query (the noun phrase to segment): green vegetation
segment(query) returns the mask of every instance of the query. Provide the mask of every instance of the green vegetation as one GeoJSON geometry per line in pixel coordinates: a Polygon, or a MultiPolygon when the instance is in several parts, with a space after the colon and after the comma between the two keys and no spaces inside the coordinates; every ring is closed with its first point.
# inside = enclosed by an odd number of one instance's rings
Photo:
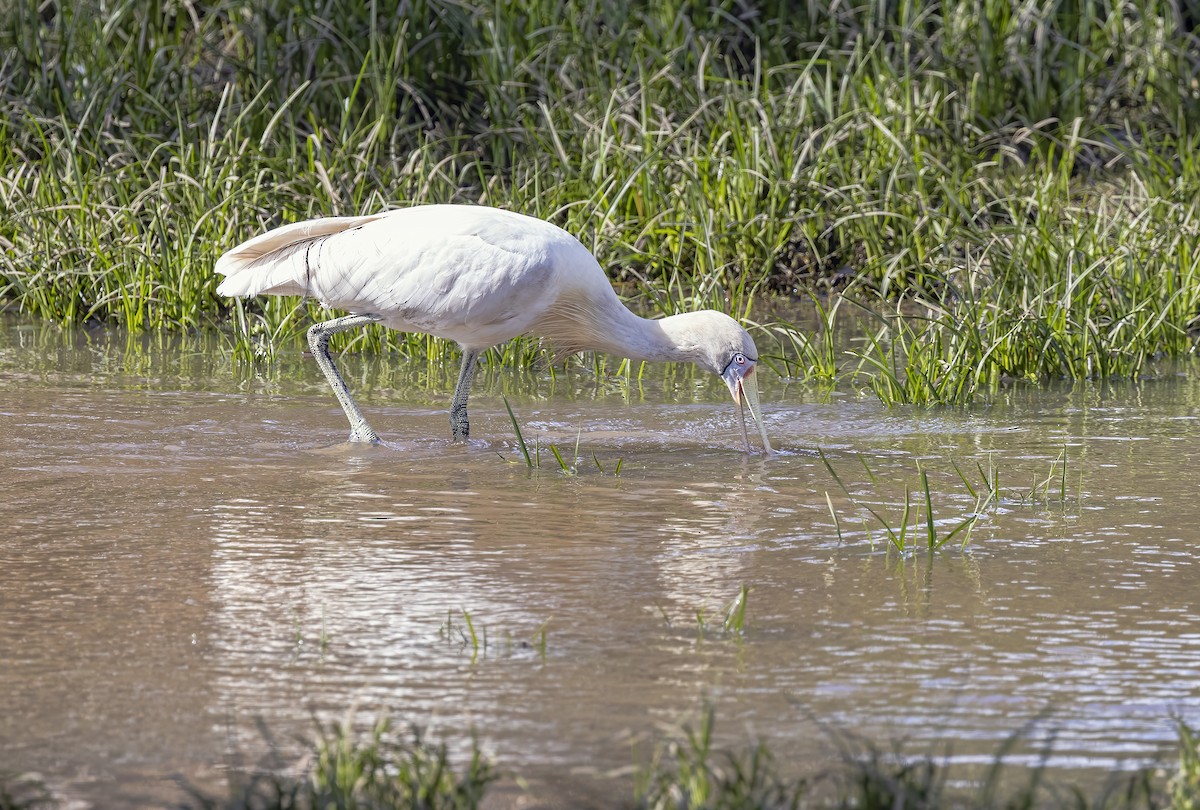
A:
{"type": "MultiPolygon", "coordinates": [[[[542,466],[541,448],[535,435],[532,454],[524,437],[517,419],[506,397],[502,397],[513,427],[518,447],[528,470],[540,470],[542,466]]],[[[568,476],[578,475],[581,460],[579,442],[580,436],[577,436],[573,462],[569,465],[558,447],[552,443],[548,444],[548,448],[562,474],[568,476]]],[[[601,475],[607,474],[607,470],[592,450],[591,459],[601,475]]],[[[623,458],[619,458],[612,469],[614,477],[619,476],[623,465],[623,458]]]]}
{"type": "MultiPolygon", "coordinates": [[[[489,650],[487,625],[477,624],[471,613],[464,608],[459,610],[462,618],[461,625],[456,619],[454,611],[448,609],[446,621],[438,627],[438,637],[447,642],[457,642],[463,650],[469,649],[471,654],[470,663],[475,664],[481,656],[487,657],[489,650]]],[[[504,635],[504,655],[511,655],[515,647],[521,650],[537,650],[540,658],[544,661],[547,653],[547,629],[551,619],[545,619],[528,639],[514,641],[511,631],[506,631],[504,635]]]]}
{"type": "MultiPolygon", "coordinates": [[[[743,584],[734,598],[719,611],[720,621],[710,618],[707,607],[696,608],[695,614],[697,638],[702,642],[706,637],[725,638],[743,638],[746,632],[746,614],[750,587],[743,584]]],[[[668,616],[659,608],[669,628],[671,624],[668,616]]]]}
{"type": "Polygon", "coordinates": [[[1172,810],[1198,810],[1200,806],[1200,734],[1181,721],[1179,725],[1180,757],[1178,769],[1169,781],[1169,786],[1172,810]]]}
{"type": "MultiPolygon", "coordinates": [[[[644,810],[777,810],[803,807],[836,810],[935,810],[939,808],[1027,810],[1038,806],[1084,810],[1192,810],[1200,806],[1200,737],[1186,724],[1179,721],[1180,762],[1172,774],[1146,770],[1114,777],[1093,794],[1049,780],[1044,767],[1006,769],[1003,759],[1021,738],[1014,734],[997,753],[991,766],[974,779],[951,778],[952,766],[935,754],[910,756],[899,750],[887,751],[827,729],[837,760],[818,774],[802,778],[787,775],[764,743],[742,752],[717,751],[713,741],[714,711],[709,707],[698,725],[657,744],[648,762],[639,767],[634,784],[635,805],[644,810]]],[[[456,767],[450,760],[445,744],[431,745],[415,727],[403,735],[384,717],[366,734],[355,733],[348,724],[324,728],[304,759],[299,775],[277,762],[231,772],[228,794],[222,798],[189,786],[191,801],[184,806],[209,810],[313,810],[317,808],[371,810],[462,810],[481,806],[487,788],[501,776],[473,741],[468,764],[456,767]]],[[[17,810],[58,806],[40,785],[27,779],[0,778],[0,809],[17,810]]]]}
{"type": "MultiPolygon", "coordinates": [[[[955,497],[960,513],[946,516],[945,509],[935,514],[934,501],[937,490],[939,501],[949,499],[945,491],[931,487],[928,465],[916,460],[916,486],[902,483],[903,495],[899,500],[887,491],[865,457],[856,453],[856,466],[865,470],[867,481],[847,483],[849,472],[840,473],[822,449],[817,449],[819,458],[848,504],[857,513],[846,519],[841,515],[827,490],[824,497],[840,543],[846,540],[845,520],[854,520],[873,549],[876,538],[871,529],[881,530],[886,538],[885,550],[907,554],[922,549],[935,552],[954,540],[962,548],[968,544],[978,522],[998,505],[1065,510],[1070,502],[1082,502],[1082,473],[1072,489],[1068,479],[1069,455],[1066,447],[1050,463],[1044,475],[1036,471],[1028,486],[1001,486],[1001,470],[990,464],[987,470],[978,462],[965,472],[954,459],[948,459],[953,478],[946,469],[941,471],[941,477],[952,483],[955,479],[966,490],[967,498],[955,497]]],[[[1006,474],[1006,481],[1018,476],[1010,469],[1006,474]]]]}
{"type": "Polygon", "coordinates": [[[37,780],[28,776],[16,776],[0,772],[0,810],[31,810],[42,807],[53,807],[54,803],[51,796],[37,780]]]}
{"type": "MultiPolygon", "coordinates": [[[[296,346],[317,305],[284,298],[235,303],[216,298],[211,268],[219,253],[265,228],[302,218],[445,200],[500,205],[550,219],[579,235],[644,310],[657,313],[710,305],[758,323],[768,360],[787,376],[860,385],[890,403],[963,403],[1012,381],[1138,375],[1194,351],[1200,302],[1200,91],[1192,6],[1162,0],[815,2],[520,0],[500,6],[468,0],[419,0],[399,18],[369,0],[164,2],[154,4],[5,0],[0,39],[0,299],[50,321],[119,323],[135,330],[233,327],[233,355],[247,362],[296,346]],[[847,355],[825,333],[804,334],[767,315],[766,295],[832,291],[852,299],[817,298],[828,326],[854,309],[869,338],[847,355]]],[[[438,340],[375,329],[335,341],[441,363],[452,350],[438,340]]],[[[528,360],[535,347],[521,340],[493,355],[509,363],[528,360]]]]}
{"type": "Polygon", "coordinates": [[[323,729],[319,740],[313,745],[307,771],[298,777],[269,771],[233,774],[228,798],[218,798],[193,790],[193,807],[208,810],[317,810],[321,808],[384,810],[403,808],[437,810],[469,810],[480,806],[488,785],[498,779],[495,770],[474,744],[467,767],[455,770],[449,759],[445,745],[428,744],[415,726],[405,735],[397,732],[385,717],[365,736],[356,735],[346,724],[323,729]]]}
{"type": "Polygon", "coordinates": [[[799,808],[806,794],[807,782],[800,780],[788,780],[779,775],[769,748],[760,743],[743,754],[719,754],[713,747],[714,712],[709,708],[696,729],[685,728],[680,739],[668,740],[658,745],[648,766],[639,771],[635,789],[639,808],[646,810],[687,810],[704,808],[714,810],[778,810],[799,808]]]}
{"type": "Polygon", "coordinates": [[[745,635],[746,613],[750,588],[744,584],[740,586],[739,593],[725,609],[722,624],[722,629],[726,635],[734,634],[740,636],[745,635]]]}
{"type": "Polygon", "coordinates": [[[1026,810],[1037,807],[1072,808],[1079,810],[1124,810],[1128,808],[1187,810],[1198,806],[1197,775],[1200,770],[1196,732],[1180,722],[1178,730],[1182,751],[1179,770],[1166,781],[1147,770],[1114,777],[1093,795],[1047,780],[1045,768],[1005,769],[1003,758],[1020,738],[1014,734],[999,751],[990,767],[977,780],[951,780],[952,767],[936,755],[906,756],[901,750],[887,751],[830,731],[840,762],[815,778],[805,779],[785,776],[767,747],[762,743],[742,753],[717,752],[713,745],[713,712],[709,710],[696,729],[685,729],[679,738],[659,744],[649,766],[641,771],[636,788],[639,809],[652,810],[793,810],[800,807],[836,810],[937,810],[941,808],[1026,810]]]}
{"type": "MultiPolygon", "coordinates": [[[[706,638],[723,639],[743,639],[746,634],[747,606],[751,587],[742,583],[736,596],[727,604],[717,610],[718,619],[713,616],[709,605],[703,605],[693,610],[697,642],[703,642],[706,638]]],[[[668,629],[674,627],[671,617],[662,605],[657,605],[656,609],[668,629]]]]}
{"type": "MultiPolygon", "coordinates": [[[[974,500],[974,505],[965,515],[956,517],[952,529],[939,533],[927,471],[917,464],[919,484],[914,494],[906,484],[903,490],[903,500],[898,521],[891,518],[885,498],[876,491],[878,480],[865,459],[859,454],[858,459],[869,477],[873,497],[869,500],[857,494],[847,486],[823,451],[817,451],[826,469],[854,508],[871,516],[876,526],[884,531],[887,539],[887,550],[907,553],[923,547],[932,553],[961,535],[960,546],[965,547],[976,523],[998,496],[998,476],[994,482],[979,468],[982,484],[978,489],[954,466],[956,472],[974,500]]],[[[842,522],[827,491],[825,496],[839,540],[844,540],[842,522]]],[[[875,543],[870,524],[862,514],[858,518],[868,541],[874,547],[875,543]]]]}

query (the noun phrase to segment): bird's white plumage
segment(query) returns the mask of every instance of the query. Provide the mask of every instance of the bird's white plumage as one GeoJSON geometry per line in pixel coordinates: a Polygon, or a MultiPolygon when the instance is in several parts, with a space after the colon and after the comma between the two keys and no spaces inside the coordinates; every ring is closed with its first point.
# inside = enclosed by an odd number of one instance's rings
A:
{"type": "Polygon", "coordinates": [[[304,275],[297,277],[295,259],[298,252],[300,263],[305,262],[304,249],[320,238],[351,229],[386,215],[386,213],[359,217],[332,217],[309,220],[282,226],[248,240],[227,252],[219,258],[214,268],[215,272],[226,277],[217,290],[219,294],[235,297],[253,296],[258,294],[305,295],[304,275]]]}
{"type": "Polygon", "coordinates": [[[403,209],[372,217],[322,219],[288,226],[250,240],[224,256],[215,269],[227,277],[217,289],[223,295],[298,294],[317,298],[331,308],[381,315],[383,324],[401,331],[418,331],[452,339],[469,348],[487,348],[529,331],[541,320],[553,319],[554,304],[582,299],[618,302],[600,267],[578,240],[548,222],[505,211],[475,206],[435,205],[403,209]]]}
{"type": "MultiPolygon", "coordinates": [[[[470,355],[525,333],[550,339],[561,352],[594,349],[638,360],[689,361],[725,377],[736,400],[743,389],[762,430],[752,375],[757,353],[752,339],[734,319],[715,311],[686,313],[657,320],[640,319],[622,304],[595,258],[576,238],[548,222],[503,210],[478,206],[430,205],[359,217],[322,218],[280,227],[235,247],[218,260],[215,270],[225,277],[216,290],[225,296],[298,295],[317,298],[329,307],[367,316],[399,331],[418,331],[457,341],[470,355]],[[726,375],[732,357],[748,357],[745,374],[726,375]]],[[[465,368],[455,402],[461,398],[464,432],[466,391],[471,375],[465,368]]],[[[329,378],[337,393],[349,399],[340,380],[329,378]]]]}

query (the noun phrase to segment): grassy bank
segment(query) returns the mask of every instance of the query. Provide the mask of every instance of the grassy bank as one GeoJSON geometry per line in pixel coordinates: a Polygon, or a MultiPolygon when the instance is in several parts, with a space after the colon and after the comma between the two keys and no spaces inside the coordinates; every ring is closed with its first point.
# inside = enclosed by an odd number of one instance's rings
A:
{"type": "MultiPolygon", "coordinates": [[[[641,4],[607,0],[522,0],[505,4],[416,0],[400,15],[364,0],[117,4],[3,0],[0,49],[0,300],[60,323],[103,320],[141,329],[231,328],[245,357],[291,347],[318,308],[291,298],[235,304],[215,297],[212,264],[224,249],[270,226],[307,217],[449,201],[498,205],[551,219],[578,235],[645,310],[665,312],[710,305],[755,322],[779,372],[804,379],[852,380],[890,402],[965,402],[1010,380],[1139,375],[1155,361],[1193,353],[1200,302],[1200,159],[1200,55],[1186,3],[1013,0],[872,3],[688,2],[641,4]],[[766,296],[843,292],[865,310],[873,337],[854,356],[827,350],[823,335],[804,335],[763,315],[766,296]]],[[[361,345],[421,358],[446,352],[438,341],[374,331],[361,345]]],[[[848,310],[821,298],[831,326],[848,310]]],[[[505,360],[525,359],[530,347],[516,346],[505,360]]]]}

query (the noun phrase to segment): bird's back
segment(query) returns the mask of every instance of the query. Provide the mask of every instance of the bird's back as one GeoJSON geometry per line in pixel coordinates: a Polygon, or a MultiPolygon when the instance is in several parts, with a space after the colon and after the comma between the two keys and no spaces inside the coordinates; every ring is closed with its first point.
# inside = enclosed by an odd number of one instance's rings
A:
{"type": "Polygon", "coordinates": [[[332,308],[379,315],[387,326],[404,331],[418,331],[449,338],[474,349],[491,346],[533,329],[563,297],[616,297],[595,259],[573,236],[545,221],[498,209],[475,206],[435,205],[409,208],[367,217],[316,220],[280,228],[231,250],[217,265],[218,271],[228,274],[217,291],[228,295],[301,294],[318,298],[332,308]],[[288,228],[296,238],[289,239],[287,234],[271,239],[288,228]]]}

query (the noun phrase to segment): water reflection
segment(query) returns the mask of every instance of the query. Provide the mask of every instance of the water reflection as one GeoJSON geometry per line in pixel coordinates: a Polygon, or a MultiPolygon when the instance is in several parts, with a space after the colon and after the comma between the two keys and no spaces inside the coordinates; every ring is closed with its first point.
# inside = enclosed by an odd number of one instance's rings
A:
{"type": "Polygon", "coordinates": [[[1200,385],[1184,377],[1167,383],[1031,392],[1016,388],[999,404],[974,410],[891,410],[851,397],[821,398],[764,384],[771,435],[787,452],[769,462],[746,458],[723,392],[682,379],[648,378],[635,397],[626,386],[567,376],[508,391],[539,440],[582,449],[579,476],[527,472],[517,457],[495,380],[481,385],[475,415],[478,440],[463,448],[445,441],[444,390],[406,385],[403,371],[374,388],[372,407],[392,442],[376,449],[340,444],[344,423],[313,367],[242,378],[216,348],[59,333],[19,324],[0,331],[0,449],[4,453],[0,601],[0,756],[17,767],[39,769],[72,796],[107,806],[167,788],[167,773],[210,773],[232,745],[254,750],[259,717],[283,740],[309,730],[310,713],[337,718],[356,705],[369,717],[382,706],[460,742],[474,727],[503,764],[561,790],[575,767],[602,771],[630,764],[629,737],[651,735],[714,699],[724,744],[765,736],[783,757],[811,763],[824,749],[817,723],[830,723],[879,740],[907,739],[920,746],[951,741],[956,762],[983,762],[1023,723],[1048,715],[1014,756],[1036,762],[1042,741],[1055,732],[1053,767],[1124,768],[1159,755],[1173,740],[1172,713],[1200,722],[1200,622],[1195,585],[1200,545],[1196,463],[1200,385]],[[959,475],[978,485],[997,470],[1002,493],[977,524],[967,550],[897,557],[863,503],[896,520],[919,465],[931,480],[938,531],[945,531],[976,504],[959,475]],[[748,635],[740,641],[698,632],[697,611],[711,615],[749,585],[748,635]],[[1037,490],[1066,448],[1067,483],[1037,490]],[[608,469],[624,458],[622,476],[600,475],[588,457],[592,450],[608,469]],[[844,492],[815,453],[818,446],[845,482],[844,492]],[[469,642],[468,614],[481,643],[469,642]]]}

